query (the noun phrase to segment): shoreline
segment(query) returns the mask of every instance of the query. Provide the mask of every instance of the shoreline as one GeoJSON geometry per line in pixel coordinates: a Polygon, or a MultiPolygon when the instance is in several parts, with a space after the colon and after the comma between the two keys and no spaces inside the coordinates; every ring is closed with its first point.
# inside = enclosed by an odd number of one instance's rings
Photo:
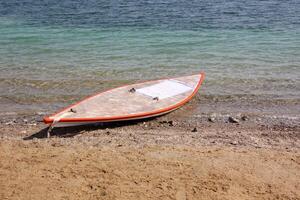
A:
{"type": "MultiPolygon", "coordinates": [[[[187,141],[175,142],[174,138],[169,139],[170,134],[166,134],[164,140],[174,140],[172,145],[201,145],[211,143],[214,145],[214,141],[210,138],[222,138],[220,145],[227,145],[229,141],[241,139],[241,144],[246,143],[242,146],[256,147],[251,141],[260,141],[262,146],[257,148],[269,146],[270,148],[282,145],[276,138],[281,138],[286,142],[287,139],[295,139],[295,143],[287,143],[287,148],[295,146],[297,150],[300,146],[297,142],[300,138],[300,122],[298,117],[293,117],[259,116],[240,113],[228,114],[220,114],[214,113],[210,114],[192,115],[193,110],[190,109],[194,104],[187,104],[186,106],[166,115],[159,117],[141,120],[106,123],[96,123],[91,125],[60,128],[54,128],[51,134],[53,139],[64,138],[72,140],[79,138],[88,138],[92,136],[94,139],[99,140],[104,136],[111,137],[110,133],[114,133],[116,140],[131,141],[127,138],[131,133],[145,137],[149,133],[151,140],[155,141],[155,138],[162,137],[161,133],[166,133],[170,132],[179,137],[187,141]],[[269,140],[269,145],[264,140],[264,139],[269,140]],[[201,138],[201,142],[196,140],[201,138]]],[[[36,114],[10,115],[0,118],[0,139],[34,140],[46,138],[46,134],[48,125],[44,124],[42,120],[45,113],[41,113],[36,114]]],[[[128,143],[129,146],[156,145],[156,143],[140,140],[133,143],[128,143]]],[[[159,143],[162,145],[168,144],[166,143],[159,143]]]]}
{"type": "MultiPolygon", "coordinates": [[[[228,117],[240,118],[244,116],[248,117],[255,123],[260,124],[262,120],[264,125],[285,123],[284,124],[300,126],[300,118],[299,111],[300,101],[298,98],[288,99],[265,98],[261,99],[251,95],[223,95],[219,96],[209,95],[203,86],[193,99],[170,116],[175,119],[174,120],[186,118],[189,120],[195,120],[206,121],[212,117],[216,119],[216,121],[224,122],[228,121],[228,117]]],[[[12,102],[1,102],[1,96],[0,99],[0,123],[7,123],[11,121],[23,122],[23,119],[34,122],[35,121],[39,121],[45,116],[56,112],[61,109],[81,100],[87,96],[82,96],[63,101],[46,102],[42,104],[39,102],[24,103],[12,102]]]]}

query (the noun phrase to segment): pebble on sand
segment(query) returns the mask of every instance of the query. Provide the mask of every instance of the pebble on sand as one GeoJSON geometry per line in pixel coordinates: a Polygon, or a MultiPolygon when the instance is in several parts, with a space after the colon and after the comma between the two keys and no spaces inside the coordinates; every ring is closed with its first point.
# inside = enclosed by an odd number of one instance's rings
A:
{"type": "Polygon", "coordinates": [[[239,120],[238,119],[231,116],[229,116],[228,121],[231,123],[239,123],[239,120]]]}
{"type": "Polygon", "coordinates": [[[190,132],[198,132],[197,128],[196,127],[190,132]]]}
{"type": "Polygon", "coordinates": [[[208,118],[208,121],[210,122],[214,122],[212,123],[216,122],[216,114],[215,113],[211,114],[208,118]]]}
{"type": "Polygon", "coordinates": [[[246,121],[250,119],[245,115],[240,118],[244,121],[246,121]]]}
{"type": "Polygon", "coordinates": [[[217,120],[215,118],[211,117],[209,117],[208,120],[209,122],[213,122],[213,123],[217,120]]]}
{"type": "Polygon", "coordinates": [[[175,126],[176,123],[173,121],[172,120],[168,121],[165,120],[163,121],[158,122],[161,124],[168,124],[170,126],[175,126]]]}

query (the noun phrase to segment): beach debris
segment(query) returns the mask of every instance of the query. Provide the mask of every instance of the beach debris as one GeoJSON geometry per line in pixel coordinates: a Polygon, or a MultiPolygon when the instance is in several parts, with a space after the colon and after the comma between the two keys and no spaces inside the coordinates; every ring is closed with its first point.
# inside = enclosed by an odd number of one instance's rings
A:
{"type": "Polygon", "coordinates": [[[259,122],[263,120],[262,119],[258,117],[258,118],[255,120],[259,122]]]}
{"type": "Polygon", "coordinates": [[[217,121],[216,120],[217,114],[215,113],[213,113],[208,117],[208,121],[213,123],[217,121]]]}
{"type": "Polygon", "coordinates": [[[8,121],[10,122],[6,122],[5,125],[11,125],[16,124],[12,121],[8,121]]]}
{"type": "Polygon", "coordinates": [[[208,119],[208,121],[213,123],[216,122],[216,118],[212,116],[209,116],[208,119]]]}
{"type": "Polygon", "coordinates": [[[70,112],[77,113],[77,112],[73,107],[72,109],[71,107],[70,112]]]}
{"type": "Polygon", "coordinates": [[[212,117],[210,117],[209,116],[208,121],[213,123],[216,122],[216,119],[212,117]]]}
{"type": "Polygon", "coordinates": [[[53,142],[55,143],[51,143],[51,146],[56,147],[60,147],[64,145],[58,142],[53,142]]]}
{"type": "Polygon", "coordinates": [[[37,126],[37,123],[29,123],[26,125],[33,126],[37,126]]]}
{"type": "Polygon", "coordinates": [[[13,119],[11,120],[6,122],[5,125],[13,125],[18,123],[18,120],[17,119],[13,119]]]}
{"type": "Polygon", "coordinates": [[[171,120],[167,121],[166,120],[158,122],[161,124],[168,124],[170,126],[175,126],[176,123],[174,123],[176,122],[171,120]]]}
{"type": "Polygon", "coordinates": [[[158,101],[159,99],[159,97],[155,97],[152,99],[158,101]]]}
{"type": "Polygon", "coordinates": [[[244,115],[240,118],[244,121],[245,121],[249,120],[248,116],[244,115]]]}
{"type": "Polygon", "coordinates": [[[143,125],[146,129],[148,126],[146,122],[143,122],[143,125]]]}
{"type": "Polygon", "coordinates": [[[231,123],[239,123],[239,120],[238,119],[231,116],[229,116],[228,121],[231,123]]]}
{"type": "Polygon", "coordinates": [[[168,121],[169,126],[174,126],[175,124],[175,122],[171,120],[172,121],[168,121]]]}
{"type": "Polygon", "coordinates": [[[191,132],[198,132],[197,128],[196,127],[193,129],[192,130],[191,132]]]}
{"type": "Polygon", "coordinates": [[[36,114],[41,116],[42,114],[42,116],[46,115],[46,112],[37,112],[36,114]]]}
{"type": "Polygon", "coordinates": [[[136,92],[136,89],[134,88],[132,88],[128,91],[131,93],[132,93],[136,92]]]}

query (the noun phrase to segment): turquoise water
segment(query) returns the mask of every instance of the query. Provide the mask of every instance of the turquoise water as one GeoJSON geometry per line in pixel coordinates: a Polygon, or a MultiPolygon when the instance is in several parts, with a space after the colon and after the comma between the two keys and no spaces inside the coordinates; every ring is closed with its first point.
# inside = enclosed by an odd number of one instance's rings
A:
{"type": "MultiPolygon", "coordinates": [[[[297,108],[300,98],[300,1],[257,1],[245,2],[233,1],[229,3],[224,1],[166,1],[131,1],[127,2],[115,1],[60,1],[38,2],[29,0],[21,1],[0,2],[0,107],[3,111],[38,110],[53,110],[95,92],[111,87],[140,80],[192,74],[201,71],[206,72],[206,79],[202,89],[202,102],[232,101],[243,107],[252,107],[258,104],[266,104],[274,102],[278,105],[297,108]]],[[[296,114],[300,113],[295,109],[287,111],[296,114]]]]}

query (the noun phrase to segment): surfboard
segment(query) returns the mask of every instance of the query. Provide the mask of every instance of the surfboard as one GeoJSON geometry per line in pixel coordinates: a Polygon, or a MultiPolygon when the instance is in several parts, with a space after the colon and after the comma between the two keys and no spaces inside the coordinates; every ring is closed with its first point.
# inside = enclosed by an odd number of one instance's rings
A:
{"type": "Polygon", "coordinates": [[[198,91],[204,79],[204,73],[199,73],[199,74],[174,78],[169,78],[149,81],[127,85],[112,89],[93,95],[65,108],[58,112],[49,116],[44,117],[44,123],[49,124],[57,124],[54,126],[73,126],[101,122],[107,122],[131,120],[143,119],[162,115],[166,114],[179,108],[192,99],[192,98],[198,91]]]}

